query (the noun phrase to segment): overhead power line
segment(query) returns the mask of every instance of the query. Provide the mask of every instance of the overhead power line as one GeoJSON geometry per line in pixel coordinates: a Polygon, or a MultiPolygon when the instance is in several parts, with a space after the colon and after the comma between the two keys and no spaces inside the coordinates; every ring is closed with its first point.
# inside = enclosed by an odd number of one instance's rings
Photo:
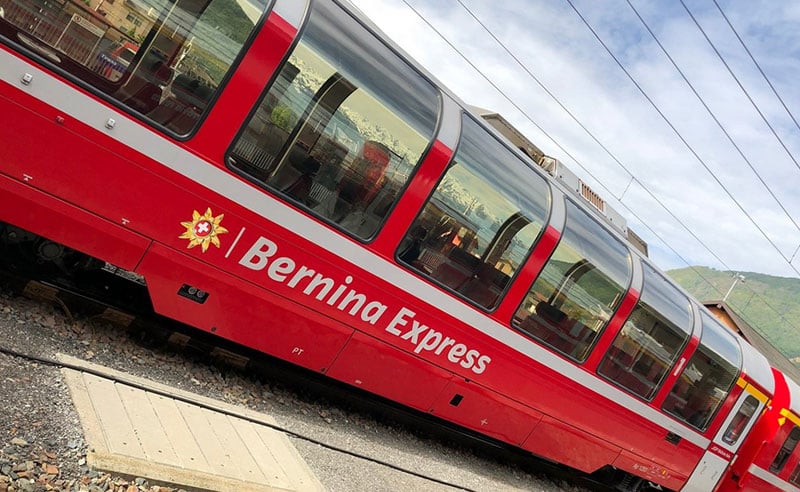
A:
{"type": "MultiPolygon", "coordinates": [[[[481,70],[424,16],[406,0],[402,2],[411,10],[454,51],[530,122],[591,177],[605,190],[613,195],[606,185],[589,171],[582,163],[549,134],[524,110],[515,102],[489,77],[481,70]]],[[[588,133],[597,141],[588,129],[558,99],[493,33],[468,7],[458,0],[460,4],[481,26],[540,86],[563,109],[588,133]]],[[[660,234],[655,231],[630,208],[620,200],[620,204],[677,257],[682,261],[711,288],[721,295],[722,291],[676,250],[660,234]]],[[[654,198],[657,203],[672,216],[713,256],[728,270],[733,270],[706,245],[678,218],[642,183],[631,173],[627,169],[603,144],[599,145],[614,158],[622,168],[626,170],[634,181],[654,198]]],[[[786,324],[790,324],[777,309],[772,306],[757,293],[748,288],[753,296],[757,296],[762,300],[762,304],[772,310],[786,324]]]]}
{"type": "MultiPolygon", "coordinates": [[[[742,158],[750,168],[767,191],[794,225],[800,233],[800,226],[788,211],[750,161],[735,142],[732,137],[708,106],[669,54],[658,38],[631,3],[630,0],[626,0],[651,35],[662,50],[707,111],[723,132],[742,158]]],[[[790,158],[800,170],[800,166],[791,152],[766,118],[763,113],[730,67],[683,0],[679,1],[711,47],[757,112],[779,142],[790,158]]],[[[784,257],[791,265],[791,259],[784,257]]]]}
{"type": "MultiPolygon", "coordinates": [[[[775,243],[720,180],[710,169],[703,159],[680,132],[671,121],[655,103],[652,99],[625,67],[597,32],[588,21],[581,13],[574,4],[572,0],[566,0],[571,7],[586,26],[629,79],[643,96],[675,134],[678,138],[695,158],[706,170],[712,178],[726,193],[739,209],[786,262],[791,269],[800,276],[800,272],[797,269],[780,250],[775,243]]],[[[629,0],[626,0],[631,7],[638,15],[638,11],[631,5],[629,0]]]]}
{"type": "MultiPolygon", "coordinates": [[[[607,192],[613,195],[609,188],[553,137],[545,130],[523,109],[489,77],[481,70],[425,17],[412,5],[406,0],[401,0],[411,10],[453,50],[516,109],[532,124],[549,139],[587,174],[591,177],[607,192]]],[[[720,294],[723,294],[712,282],[695,269],[693,265],[676,250],[659,234],[654,230],[630,208],[624,202],[619,203],[674,254],[689,267],[693,269],[705,282],[720,294]]],[[[711,255],[715,257],[723,267],[730,270],[729,266],[698,238],[694,236],[691,230],[677,217],[642,183],[636,179],[637,184],[647,191],[665,211],[675,218],[711,255]]]]}
{"type": "MultiPolygon", "coordinates": [[[[739,42],[766,82],[788,115],[794,123],[796,127],[800,130],[800,125],[795,117],[779,94],[769,78],[766,74],[745,43],[743,39],[733,25],[717,1],[718,0],[712,0],[715,5],[731,30],[735,35],[739,42]]],[[[796,160],[795,164],[800,168],[796,160]]]]}
{"type": "MultiPolygon", "coordinates": [[[[627,173],[632,178],[625,190],[626,192],[632,182],[636,183],[669,215],[677,222],[709,253],[725,268],[731,269],[726,263],[671,210],[661,200],[649,187],[640,180],[604,145],[598,139],[527,67],[511,51],[506,45],[495,36],[461,0],[457,0],[460,4],[481,27],[529,74],[546,93],[550,97],[627,173]]],[[[458,49],[412,7],[404,1],[419,16],[453,49],[464,59],[513,105],[519,111],[563,151],[590,176],[614,197],[616,195],[606,186],[581,163],[551,136],[542,130],[540,126],[505,93],[500,89],[458,49]]],[[[635,213],[622,202],[622,197],[617,197],[621,204],[635,216],[642,224],[646,225],[645,221],[641,220],[635,213]]],[[[687,266],[691,266],[687,261],[687,266]]]]}
{"type": "MultiPolygon", "coordinates": [[[[800,164],[766,117],[760,109],[740,80],[733,71],[720,52],[708,35],[705,30],[683,0],[679,1],[717,56],[758,114],[785,151],[796,167],[800,170],[800,164]]],[[[782,101],[778,95],[778,99],[782,101]]]]}

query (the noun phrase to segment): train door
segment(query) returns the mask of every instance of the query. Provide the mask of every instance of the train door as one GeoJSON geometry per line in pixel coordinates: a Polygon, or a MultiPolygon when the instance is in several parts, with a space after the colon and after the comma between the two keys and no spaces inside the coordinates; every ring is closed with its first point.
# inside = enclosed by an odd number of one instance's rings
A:
{"type": "Polygon", "coordinates": [[[733,462],[739,448],[759,415],[767,403],[767,397],[751,385],[744,383],[746,386],[733,408],[707,449],[704,455],[682,490],[689,492],[705,492],[714,490],[727,467],[733,462]]]}

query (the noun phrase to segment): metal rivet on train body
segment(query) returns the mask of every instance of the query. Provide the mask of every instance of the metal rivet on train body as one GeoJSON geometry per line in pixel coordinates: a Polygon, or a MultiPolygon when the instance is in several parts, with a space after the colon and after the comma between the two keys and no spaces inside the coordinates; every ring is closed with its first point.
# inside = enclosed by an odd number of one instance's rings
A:
{"type": "Polygon", "coordinates": [[[105,124],[105,127],[110,130],[111,128],[112,130],[115,126],[116,122],[113,118],[109,118],[105,124]]]}
{"type": "Polygon", "coordinates": [[[25,73],[22,77],[21,79],[21,83],[26,86],[30,84],[31,83],[33,79],[33,75],[29,73],[25,73]]]}
{"type": "Polygon", "coordinates": [[[58,124],[63,125],[65,121],[65,119],[64,117],[59,115],[55,118],[55,122],[58,124]]]}

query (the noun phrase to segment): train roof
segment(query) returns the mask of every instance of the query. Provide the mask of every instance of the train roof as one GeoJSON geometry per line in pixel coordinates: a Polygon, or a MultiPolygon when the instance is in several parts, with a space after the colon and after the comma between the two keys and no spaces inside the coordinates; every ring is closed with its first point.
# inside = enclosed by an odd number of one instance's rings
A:
{"type": "MultiPolygon", "coordinates": [[[[771,395],[775,394],[775,382],[770,363],[764,354],[751,345],[744,339],[735,335],[741,348],[743,361],[742,370],[750,379],[771,395]]],[[[797,403],[800,404],[800,399],[797,403]]]]}
{"type": "Polygon", "coordinates": [[[800,386],[793,379],[786,378],[786,382],[788,386],[790,395],[790,402],[789,407],[796,415],[800,415],[800,386]]]}
{"type": "MultiPolygon", "coordinates": [[[[472,115],[486,131],[505,142],[511,151],[526,161],[531,169],[542,175],[547,174],[524,152],[517,148],[495,128],[480,117],[480,108],[470,106],[444,84],[381,29],[362,11],[348,0],[334,0],[338,4],[361,22],[407,62],[415,70],[435,85],[445,99],[449,99],[460,107],[464,111],[472,115]]],[[[771,394],[775,391],[775,381],[767,357],[741,337],[731,332],[738,343],[742,353],[742,371],[755,383],[771,394]]],[[[642,262],[650,265],[657,271],[665,275],[667,274],[647,256],[627,242],[625,236],[618,230],[611,226],[599,212],[592,207],[582,207],[600,220],[601,226],[623,240],[628,250],[642,262]]],[[[682,292],[702,311],[706,312],[716,319],[707,307],[676,282],[667,276],[670,282],[682,292]]],[[[797,405],[796,411],[800,416],[800,387],[795,384],[796,392],[792,392],[792,402],[797,405]]],[[[549,179],[550,186],[569,196],[566,186],[557,180],[549,179]]]]}

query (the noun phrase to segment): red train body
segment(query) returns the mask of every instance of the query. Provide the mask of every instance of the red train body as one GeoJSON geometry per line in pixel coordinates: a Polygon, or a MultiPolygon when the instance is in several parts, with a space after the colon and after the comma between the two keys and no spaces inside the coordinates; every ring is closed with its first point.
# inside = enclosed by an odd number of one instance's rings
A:
{"type": "MultiPolygon", "coordinates": [[[[587,472],[610,471],[634,484],[654,483],[673,490],[797,490],[800,389],[774,370],[760,353],[731,334],[576,201],[463,109],[463,105],[348,7],[329,1],[279,0],[269,5],[219,0],[181,0],[150,10],[142,32],[126,32],[118,13],[77,2],[51,4],[34,0],[0,0],[0,221],[143,276],[156,312],[587,472]],[[135,57],[111,71],[105,61],[112,46],[137,46],[135,57]]],[[[60,262],[59,250],[37,249],[38,257],[60,262]]]]}

